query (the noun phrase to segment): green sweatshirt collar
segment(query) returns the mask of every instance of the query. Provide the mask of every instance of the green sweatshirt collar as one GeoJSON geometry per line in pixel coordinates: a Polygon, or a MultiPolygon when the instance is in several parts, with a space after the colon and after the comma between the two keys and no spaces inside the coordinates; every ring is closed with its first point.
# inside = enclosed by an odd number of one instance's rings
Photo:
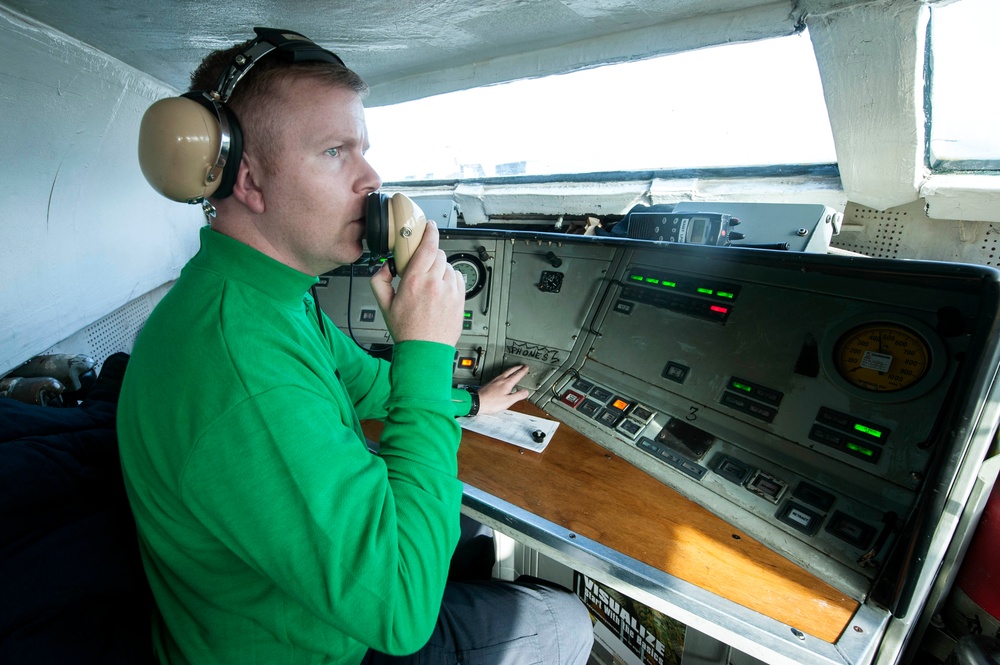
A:
{"type": "Polygon", "coordinates": [[[309,288],[318,282],[318,277],[305,274],[278,261],[245,244],[205,226],[200,231],[201,248],[189,265],[220,273],[231,279],[245,283],[277,300],[292,303],[300,303],[309,288]]]}

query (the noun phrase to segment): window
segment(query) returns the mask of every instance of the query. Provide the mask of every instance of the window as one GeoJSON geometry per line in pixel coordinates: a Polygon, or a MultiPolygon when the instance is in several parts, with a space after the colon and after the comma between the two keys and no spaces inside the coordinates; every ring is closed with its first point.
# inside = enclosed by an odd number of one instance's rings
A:
{"type": "Polygon", "coordinates": [[[385,181],[478,179],[500,177],[699,168],[834,163],[835,151],[817,67],[807,32],[791,36],[742,44],[732,44],[644,60],[603,66],[571,73],[467,90],[366,110],[372,147],[368,157],[385,181]]]}
{"type": "Polygon", "coordinates": [[[995,0],[960,0],[952,4],[931,7],[930,113],[929,162],[936,171],[956,171],[1000,170],[1000,89],[995,80],[1000,70],[1000,54],[994,43],[996,27],[1000,22],[1000,4],[995,0]]]}

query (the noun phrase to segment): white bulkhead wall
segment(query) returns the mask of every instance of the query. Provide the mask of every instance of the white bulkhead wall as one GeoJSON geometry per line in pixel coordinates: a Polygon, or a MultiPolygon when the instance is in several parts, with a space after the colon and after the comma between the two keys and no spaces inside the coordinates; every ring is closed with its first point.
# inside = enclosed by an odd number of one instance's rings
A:
{"type": "Polygon", "coordinates": [[[929,219],[1000,222],[1000,176],[988,174],[931,174],[926,163],[927,121],[925,103],[927,70],[925,45],[931,6],[945,6],[954,0],[801,0],[797,5],[799,20],[808,26],[824,88],[844,193],[849,201],[876,210],[886,210],[922,200],[929,219]]]}
{"type": "Polygon", "coordinates": [[[177,93],[173,89],[126,65],[63,34],[19,16],[0,6],[0,146],[3,162],[0,189],[0,261],[0,375],[126,303],[175,278],[183,265],[197,249],[197,229],[205,220],[198,207],[169,202],[154,192],[143,179],[137,161],[137,134],[143,112],[154,100],[177,93]]]}
{"type": "Polygon", "coordinates": [[[822,80],[844,190],[849,200],[878,210],[912,202],[918,198],[920,186],[926,176],[924,164],[925,137],[924,124],[924,41],[928,12],[926,6],[914,1],[887,0],[843,6],[829,0],[803,2],[803,19],[808,26],[822,80]]]}

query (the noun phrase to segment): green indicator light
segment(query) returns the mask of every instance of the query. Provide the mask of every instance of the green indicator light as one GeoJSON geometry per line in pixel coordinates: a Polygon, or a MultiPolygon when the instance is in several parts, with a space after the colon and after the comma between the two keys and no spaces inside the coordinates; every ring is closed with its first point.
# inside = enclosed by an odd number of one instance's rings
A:
{"type": "Polygon", "coordinates": [[[716,294],[717,296],[726,298],[730,299],[734,298],[734,294],[729,292],[719,291],[716,294]]]}
{"type": "Polygon", "coordinates": [[[659,284],[661,280],[654,278],[648,278],[648,277],[644,280],[648,283],[653,284],[659,284]]]}
{"type": "Polygon", "coordinates": [[[644,276],[634,274],[630,276],[630,279],[636,281],[640,281],[640,282],[644,281],[644,276]]]}
{"type": "Polygon", "coordinates": [[[855,424],[854,429],[858,431],[869,435],[876,438],[881,438],[882,432],[872,428],[859,424],[855,424]]]}
{"type": "Polygon", "coordinates": [[[734,381],[730,384],[733,388],[744,391],[749,393],[752,392],[752,387],[748,385],[738,382],[734,381]]]}
{"type": "Polygon", "coordinates": [[[873,451],[856,444],[849,442],[846,445],[848,449],[853,451],[870,457],[874,455],[873,451]]]}
{"type": "Polygon", "coordinates": [[[473,314],[472,311],[468,311],[468,310],[464,312],[464,317],[467,319],[471,319],[473,314]]]}
{"type": "Polygon", "coordinates": [[[703,294],[710,295],[714,294],[712,289],[703,288],[699,288],[698,287],[697,292],[703,294]]]}
{"type": "Polygon", "coordinates": [[[673,288],[677,286],[675,282],[664,281],[660,283],[662,284],[660,285],[673,288]]]}

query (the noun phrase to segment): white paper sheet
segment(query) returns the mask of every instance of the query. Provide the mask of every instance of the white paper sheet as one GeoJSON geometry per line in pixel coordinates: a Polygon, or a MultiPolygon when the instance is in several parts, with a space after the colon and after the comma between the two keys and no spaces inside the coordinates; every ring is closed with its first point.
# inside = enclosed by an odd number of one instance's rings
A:
{"type": "Polygon", "coordinates": [[[523,448],[536,452],[542,452],[548,444],[559,425],[558,421],[532,416],[508,410],[498,414],[480,415],[472,417],[463,417],[458,419],[463,428],[523,448]],[[537,431],[541,431],[546,436],[540,441],[535,441],[532,434],[537,431]]]}

